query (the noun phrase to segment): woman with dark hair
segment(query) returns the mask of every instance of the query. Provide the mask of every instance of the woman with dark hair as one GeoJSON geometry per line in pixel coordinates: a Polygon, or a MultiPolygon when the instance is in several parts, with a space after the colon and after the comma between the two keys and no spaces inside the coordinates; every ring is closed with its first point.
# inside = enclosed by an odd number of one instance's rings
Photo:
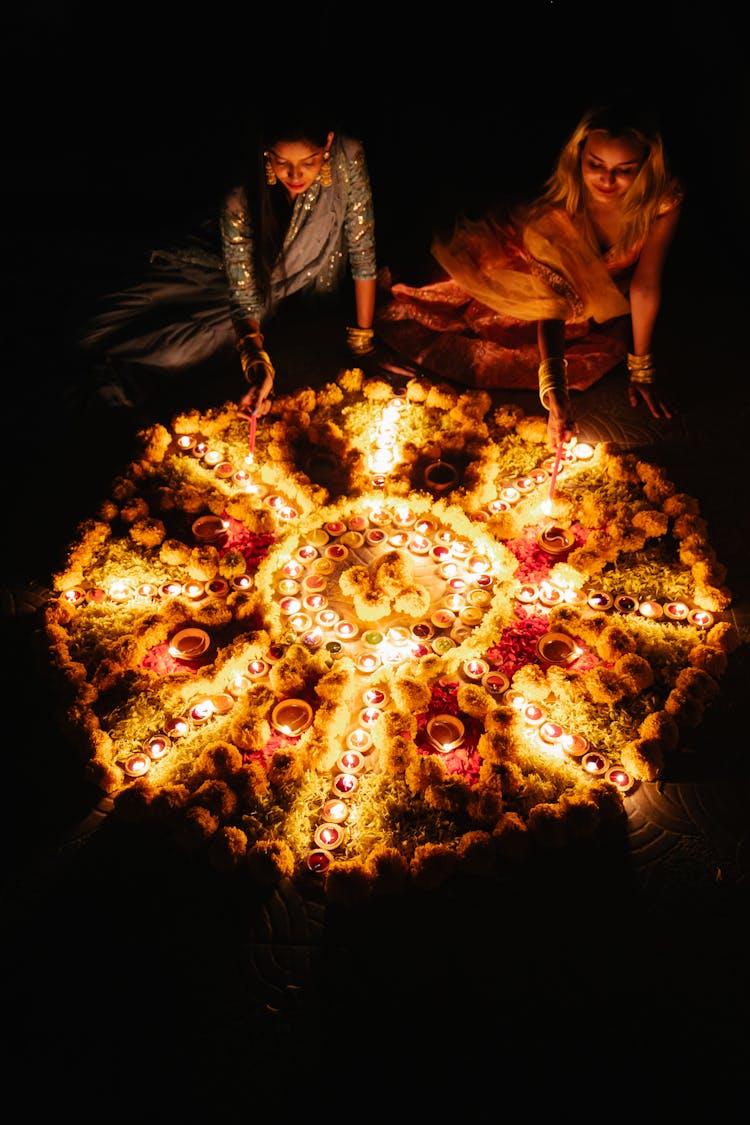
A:
{"type": "Polygon", "coordinates": [[[220,220],[224,262],[230,289],[231,313],[244,373],[250,386],[240,403],[263,414],[274,379],[274,366],[263,345],[262,322],[273,317],[282,302],[294,297],[307,314],[339,304],[348,265],[354,288],[354,322],[346,328],[348,347],[358,358],[374,350],[372,329],[376,291],[376,265],[372,192],[364,151],[360,142],[304,117],[265,123],[254,176],[228,193],[220,220]]]}
{"type": "Polygon", "coordinates": [[[627,358],[630,405],[643,400],[655,418],[672,416],[656,389],[652,339],[661,297],[661,279],[668,250],[679,220],[683,190],[667,168],[661,132],[655,125],[610,106],[587,111],[566,142],[541,197],[507,216],[501,207],[478,220],[460,217],[449,237],[434,239],[431,253],[445,272],[444,279],[418,289],[398,283],[378,311],[378,333],[395,351],[438,376],[484,388],[536,389],[548,414],[548,439],[552,448],[574,432],[568,388],[583,390],[627,358]]]}
{"type": "Polygon", "coordinates": [[[359,141],[341,133],[317,110],[287,112],[264,122],[249,147],[249,169],[225,194],[216,218],[205,224],[199,236],[151,253],[150,269],[138,282],[103,298],[103,309],[86,323],[77,341],[80,354],[87,362],[104,369],[99,395],[114,405],[139,405],[157,384],[186,373],[219,377],[239,359],[248,386],[239,405],[259,415],[267,412],[276,369],[263,340],[267,324],[274,322],[284,307],[284,332],[313,329],[316,318],[340,332],[348,347],[347,355],[359,361],[374,350],[372,327],[376,292],[376,265],[373,198],[364,149],[359,141]]]}

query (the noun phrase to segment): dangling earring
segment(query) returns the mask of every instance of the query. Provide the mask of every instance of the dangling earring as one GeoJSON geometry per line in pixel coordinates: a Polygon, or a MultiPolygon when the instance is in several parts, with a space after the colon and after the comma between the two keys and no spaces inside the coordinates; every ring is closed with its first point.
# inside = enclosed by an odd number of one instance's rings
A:
{"type": "Polygon", "coordinates": [[[322,186],[327,187],[331,186],[332,182],[332,176],[330,160],[330,154],[329,150],[325,150],[323,157],[323,162],[320,174],[320,179],[322,186]]]}
{"type": "Polygon", "coordinates": [[[269,158],[268,152],[264,152],[265,162],[265,173],[266,183],[270,186],[277,184],[277,178],[269,158]]]}

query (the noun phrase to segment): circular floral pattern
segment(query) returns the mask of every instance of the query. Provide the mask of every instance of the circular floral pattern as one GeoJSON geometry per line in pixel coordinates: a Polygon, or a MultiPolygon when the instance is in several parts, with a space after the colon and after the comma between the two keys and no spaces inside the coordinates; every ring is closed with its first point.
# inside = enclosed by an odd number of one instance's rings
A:
{"type": "Polygon", "coordinates": [[[624,814],[623,794],[659,777],[715,696],[738,635],[724,615],[731,597],[695,499],[679,492],[661,469],[609,445],[569,445],[559,463],[546,452],[546,421],[473,391],[413,380],[399,391],[354,369],[322,388],[279,397],[248,443],[248,419],[231,403],[202,415],[192,411],[141,433],[141,454],[115,482],[100,512],[81,526],[46,610],[46,632],[64,696],[69,732],[85,754],[89,774],[124,818],[161,821],[186,848],[204,849],[218,869],[245,869],[266,885],[288,876],[321,880],[330,896],[351,900],[376,891],[438,885],[460,867],[481,874],[536,848],[560,845],[624,814]]]}

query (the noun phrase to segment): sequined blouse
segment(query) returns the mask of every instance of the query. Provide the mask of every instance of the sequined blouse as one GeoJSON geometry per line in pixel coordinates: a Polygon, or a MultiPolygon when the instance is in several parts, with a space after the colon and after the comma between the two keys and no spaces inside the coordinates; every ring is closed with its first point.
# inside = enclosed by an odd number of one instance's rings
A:
{"type": "Polygon", "coordinates": [[[224,267],[230,287],[230,305],[233,319],[241,321],[250,317],[259,321],[283,298],[301,290],[308,289],[320,294],[333,293],[341,286],[348,262],[353,279],[370,280],[376,278],[376,260],[372,190],[364,151],[360,142],[352,138],[336,136],[331,146],[331,186],[323,186],[319,175],[306,191],[295,199],[283,249],[285,271],[277,264],[272,275],[270,300],[265,307],[258,293],[254,263],[254,239],[244,189],[238,187],[227,198],[220,217],[220,227],[224,267]]]}

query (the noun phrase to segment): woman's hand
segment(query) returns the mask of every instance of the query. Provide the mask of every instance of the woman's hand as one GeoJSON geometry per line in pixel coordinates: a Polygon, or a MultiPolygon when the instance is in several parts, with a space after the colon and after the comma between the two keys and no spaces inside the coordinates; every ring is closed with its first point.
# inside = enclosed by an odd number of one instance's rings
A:
{"type": "Polygon", "coordinates": [[[577,433],[577,427],[572,417],[570,401],[567,394],[558,390],[551,390],[547,392],[546,401],[549,409],[547,425],[547,438],[548,448],[552,451],[556,450],[560,444],[568,441],[577,433]]]}
{"type": "Polygon", "coordinates": [[[645,402],[654,418],[672,419],[673,415],[672,409],[661,399],[657,385],[653,382],[647,383],[630,380],[628,384],[628,395],[630,404],[633,408],[637,407],[641,399],[645,402]]]}
{"type": "MultiPolygon", "coordinates": [[[[275,373],[273,368],[261,367],[264,374],[261,382],[250,386],[239,401],[240,408],[243,412],[263,416],[270,411],[272,403],[272,393],[275,373]]],[[[255,367],[256,377],[259,369],[255,367]]]]}

